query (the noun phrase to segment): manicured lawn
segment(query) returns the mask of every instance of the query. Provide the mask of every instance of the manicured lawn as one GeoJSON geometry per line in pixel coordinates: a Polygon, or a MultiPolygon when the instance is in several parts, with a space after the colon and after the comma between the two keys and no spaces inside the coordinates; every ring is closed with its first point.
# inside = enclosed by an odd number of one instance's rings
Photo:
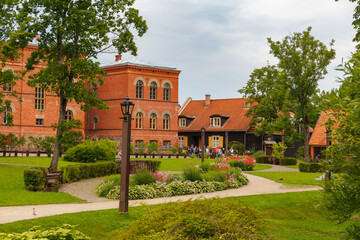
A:
{"type": "MultiPolygon", "coordinates": [[[[339,232],[343,226],[330,221],[326,218],[327,214],[322,211],[317,205],[321,200],[321,194],[317,191],[307,192],[261,195],[250,196],[231,198],[233,201],[237,201],[241,204],[246,204],[258,209],[265,220],[264,225],[266,226],[265,231],[269,233],[272,239],[282,240],[295,239],[308,240],[341,239],[339,232]]],[[[119,231],[124,228],[130,226],[134,220],[141,218],[141,214],[148,208],[152,208],[157,206],[144,206],[140,207],[130,207],[129,214],[123,215],[118,215],[118,209],[85,212],[73,214],[67,214],[12,223],[0,225],[0,232],[22,232],[29,229],[34,226],[40,225],[46,228],[54,226],[58,226],[66,223],[74,225],[78,225],[77,229],[90,236],[94,239],[118,239],[119,231]]]]}
{"type": "Polygon", "coordinates": [[[248,172],[246,173],[250,174],[270,179],[277,182],[282,183],[294,185],[323,185],[324,181],[318,180],[314,180],[319,177],[323,173],[316,173],[294,172],[248,172]]]}
{"type": "Polygon", "coordinates": [[[254,170],[255,171],[259,170],[263,170],[272,168],[272,166],[267,165],[263,164],[259,164],[259,163],[255,165],[254,170]]]}
{"type": "MultiPolygon", "coordinates": [[[[23,165],[31,165],[48,167],[50,166],[51,158],[49,157],[0,157],[0,163],[20,164],[23,165]]],[[[60,158],[58,167],[63,167],[69,165],[78,164],[78,163],[63,161],[62,158],[60,158]]]]}
{"type": "Polygon", "coordinates": [[[25,169],[30,167],[8,166],[4,165],[0,165],[0,206],[8,206],[25,205],[40,204],[63,203],[76,202],[80,202],[84,201],[65,193],[45,192],[34,192],[26,191],[23,178],[23,173],[25,169]]]}

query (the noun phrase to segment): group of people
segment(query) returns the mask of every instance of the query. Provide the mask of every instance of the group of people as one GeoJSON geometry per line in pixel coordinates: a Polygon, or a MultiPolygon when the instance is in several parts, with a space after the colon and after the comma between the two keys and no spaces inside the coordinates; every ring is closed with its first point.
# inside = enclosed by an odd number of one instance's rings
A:
{"type": "MultiPolygon", "coordinates": [[[[208,146],[205,148],[205,152],[208,156],[212,156],[214,154],[217,156],[215,157],[220,157],[223,155],[232,155],[234,154],[234,150],[232,147],[226,150],[223,146],[223,148],[218,147],[214,148],[208,146]]],[[[200,147],[195,146],[191,145],[192,146],[188,146],[187,149],[186,153],[189,155],[196,154],[201,154],[202,152],[202,148],[200,147]]]]}

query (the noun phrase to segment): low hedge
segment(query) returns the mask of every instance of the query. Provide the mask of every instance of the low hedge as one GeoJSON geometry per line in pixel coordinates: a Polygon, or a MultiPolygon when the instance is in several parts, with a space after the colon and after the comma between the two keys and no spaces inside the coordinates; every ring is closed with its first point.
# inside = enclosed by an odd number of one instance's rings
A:
{"type": "Polygon", "coordinates": [[[324,170],[323,165],[320,163],[312,163],[300,162],[299,165],[299,171],[302,172],[323,172],[324,170]]]}
{"type": "Polygon", "coordinates": [[[260,157],[256,157],[256,163],[267,163],[268,161],[269,156],[258,156],[260,157]]]}
{"type": "Polygon", "coordinates": [[[117,163],[113,162],[96,162],[98,163],[83,164],[71,165],[62,168],[62,171],[64,171],[64,181],[68,183],[75,182],[84,179],[95,178],[114,174],[119,173],[117,166],[117,163]]]}
{"type": "Polygon", "coordinates": [[[24,170],[24,177],[25,189],[29,191],[40,191],[44,189],[44,186],[46,181],[45,176],[42,170],[42,168],[32,168],[24,170]]]}
{"type": "Polygon", "coordinates": [[[287,157],[283,157],[285,158],[280,158],[280,165],[296,165],[297,163],[297,159],[295,158],[287,157]]]}

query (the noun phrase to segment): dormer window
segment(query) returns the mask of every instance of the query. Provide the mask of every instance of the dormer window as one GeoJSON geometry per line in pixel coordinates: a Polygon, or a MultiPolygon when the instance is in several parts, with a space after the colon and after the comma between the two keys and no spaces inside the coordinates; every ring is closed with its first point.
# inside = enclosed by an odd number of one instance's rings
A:
{"type": "Polygon", "coordinates": [[[219,117],[214,117],[210,119],[210,126],[215,127],[221,127],[221,118],[219,117]]]}
{"type": "Polygon", "coordinates": [[[184,118],[179,118],[179,127],[186,127],[186,119],[184,118]]]}

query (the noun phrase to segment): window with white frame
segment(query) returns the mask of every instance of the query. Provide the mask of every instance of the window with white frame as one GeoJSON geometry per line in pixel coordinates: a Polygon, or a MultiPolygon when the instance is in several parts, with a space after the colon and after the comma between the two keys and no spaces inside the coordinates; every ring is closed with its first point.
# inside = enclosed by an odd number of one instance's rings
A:
{"type": "Polygon", "coordinates": [[[213,148],[216,148],[220,146],[220,141],[218,140],[220,140],[219,136],[213,136],[212,139],[213,148]]]}
{"type": "Polygon", "coordinates": [[[179,137],[178,140],[178,146],[179,148],[183,148],[184,146],[184,137],[179,137]]]}
{"type": "Polygon", "coordinates": [[[220,127],[221,125],[221,118],[219,117],[214,117],[210,119],[210,125],[213,127],[220,127]]]}
{"type": "Polygon", "coordinates": [[[157,115],[154,113],[153,112],[150,116],[150,129],[156,129],[156,123],[157,115]]]}
{"type": "Polygon", "coordinates": [[[9,114],[10,116],[12,112],[12,110],[10,107],[6,107],[4,112],[3,113],[3,123],[4,125],[8,123],[9,114]]]}
{"type": "Polygon", "coordinates": [[[179,118],[179,127],[186,127],[186,119],[184,118],[179,118]]]}

